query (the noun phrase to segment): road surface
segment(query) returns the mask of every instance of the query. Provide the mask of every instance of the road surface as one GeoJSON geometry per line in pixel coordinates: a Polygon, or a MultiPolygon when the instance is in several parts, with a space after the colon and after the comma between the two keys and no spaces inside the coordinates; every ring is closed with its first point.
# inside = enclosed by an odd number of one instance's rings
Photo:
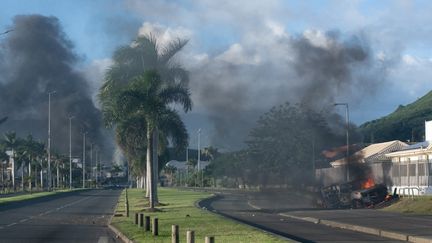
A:
{"type": "Polygon", "coordinates": [[[68,193],[27,201],[9,204],[0,206],[0,242],[14,243],[15,242],[81,242],[104,243],[119,242],[107,227],[110,218],[114,211],[121,190],[87,190],[68,193]]]}
{"type": "Polygon", "coordinates": [[[346,230],[339,229],[285,217],[278,215],[278,213],[287,211],[307,208],[312,210],[309,203],[305,201],[288,200],[288,204],[284,204],[284,208],[280,207],[283,205],[276,200],[269,200],[268,206],[275,206],[271,209],[258,209],[251,203],[251,199],[257,201],[261,200],[261,204],[263,204],[264,197],[260,198],[260,195],[253,195],[245,193],[224,193],[215,198],[202,202],[201,206],[231,218],[254,226],[287,238],[302,242],[398,242],[400,241],[380,237],[346,230]]]}

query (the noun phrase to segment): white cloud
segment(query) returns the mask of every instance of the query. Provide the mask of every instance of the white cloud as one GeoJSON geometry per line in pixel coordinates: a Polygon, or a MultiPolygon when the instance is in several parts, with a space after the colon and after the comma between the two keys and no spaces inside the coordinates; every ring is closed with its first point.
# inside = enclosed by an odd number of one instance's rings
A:
{"type": "Polygon", "coordinates": [[[257,55],[251,55],[246,53],[242,46],[238,43],[231,45],[228,50],[227,50],[215,58],[215,60],[219,61],[223,61],[234,64],[238,65],[247,64],[254,65],[258,65],[260,62],[260,57],[257,55]]]}
{"type": "Polygon", "coordinates": [[[173,41],[179,38],[182,39],[189,39],[193,36],[193,31],[184,27],[179,27],[173,28],[165,26],[161,24],[157,23],[144,22],[143,24],[138,31],[138,35],[153,35],[157,38],[158,42],[159,45],[163,47],[172,41],[173,41]]]}

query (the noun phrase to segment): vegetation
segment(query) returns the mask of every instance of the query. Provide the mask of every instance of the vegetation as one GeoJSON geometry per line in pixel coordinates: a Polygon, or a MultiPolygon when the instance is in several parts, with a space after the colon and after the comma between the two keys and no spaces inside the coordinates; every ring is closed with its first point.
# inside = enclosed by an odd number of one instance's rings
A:
{"type": "Polygon", "coordinates": [[[344,144],[344,134],[335,134],[327,122],[327,118],[324,113],[315,112],[300,104],[294,105],[288,103],[273,108],[259,119],[255,128],[250,132],[247,148],[243,150],[224,154],[216,158],[206,170],[205,176],[218,178],[222,186],[249,186],[284,185],[305,185],[313,183],[313,171],[315,159],[319,157],[320,151],[333,146],[344,144]]]}
{"type": "Polygon", "coordinates": [[[419,197],[416,197],[412,199],[408,198],[403,198],[398,202],[390,206],[383,209],[385,211],[414,214],[427,214],[431,215],[432,213],[432,196],[423,196],[419,197]]]}
{"type": "MultiPolygon", "coordinates": [[[[186,230],[194,230],[196,242],[203,242],[205,236],[215,236],[215,242],[238,243],[286,242],[286,241],[251,227],[226,219],[223,217],[195,207],[194,202],[210,196],[211,194],[207,193],[187,191],[180,191],[173,189],[166,189],[160,188],[160,200],[166,205],[160,207],[161,211],[156,213],[151,213],[144,211],[144,214],[152,217],[158,217],[159,223],[159,236],[154,237],[149,233],[144,231],[134,224],[134,212],[142,212],[147,203],[144,199],[145,191],[138,189],[132,189],[128,190],[128,194],[130,207],[130,217],[113,217],[112,224],[129,238],[135,242],[171,242],[171,225],[175,224],[179,225],[181,243],[186,240],[186,230]]],[[[124,191],[116,208],[116,214],[124,214],[124,191]]]]}
{"type": "Polygon", "coordinates": [[[106,74],[106,80],[100,91],[100,97],[105,122],[108,127],[115,127],[117,142],[127,157],[131,170],[141,183],[147,182],[147,189],[149,200],[149,207],[153,208],[158,199],[156,188],[159,169],[159,156],[163,155],[166,147],[170,143],[179,150],[186,148],[188,137],[186,129],[176,110],[172,108],[174,104],[180,105],[185,112],[189,111],[192,105],[188,88],[188,74],[181,66],[172,62],[172,58],[188,41],[179,40],[172,42],[163,48],[159,47],[155,38],[151,36],[138,37],[133,45],[121,47],[114,54],[114,63],[106,74]]]}
{"type": "Polygon", "coordinates": [[[393,140],[410,141],[412,142],[424,140],[424,122],[428,120],[432,120],[432,91],[427,94],[416,101],[405,106],[401,105],[392,113],[382,118],[367,122],[360,126],[360,130],[364,136],[364,142],[381,142],[393,140]]]}

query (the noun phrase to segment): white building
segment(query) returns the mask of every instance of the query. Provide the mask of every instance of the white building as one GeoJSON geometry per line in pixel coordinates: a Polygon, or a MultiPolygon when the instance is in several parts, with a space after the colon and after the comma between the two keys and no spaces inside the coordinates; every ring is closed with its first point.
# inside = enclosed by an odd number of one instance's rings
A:
{"type": "Polygon", "coordinates": [[[413,194],[417,195],[432,194],[432,180],[431,176],[432,168],[432,121],[425,121],[425,141],[423,142],[411,145],[399,151],[386,154],[386,156],[390,157],[392,162],[391,174],[392,178],[393,189],[396,188],[400,194],[413,194]]]}

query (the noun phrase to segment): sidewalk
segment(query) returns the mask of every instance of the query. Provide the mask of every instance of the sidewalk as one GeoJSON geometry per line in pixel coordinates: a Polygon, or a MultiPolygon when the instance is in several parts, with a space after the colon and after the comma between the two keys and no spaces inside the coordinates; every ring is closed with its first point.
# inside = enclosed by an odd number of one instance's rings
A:
{"type": "Polygon", "coordinates": [[[336,210],[318,209],[311,207],[300,200],[292,205],[298,197],[291,195],[287,195],[283,196],[279,195],[279,197],[273,197],[268,199],[261,197],[259,198],[249,197],[249,203],[257,208],[265,210],[276,210],[283,216],[302,220],[314,223],[366,233],[404,241],[417,242],[432,242],[432,215],[411,215],[387,212],[381,210],[369,209],[358,209],[336,210]],[[276,207],[269,206],[276,205],[276,207]],[[281,205],[285,205],[283,208],[281,205]]]}

